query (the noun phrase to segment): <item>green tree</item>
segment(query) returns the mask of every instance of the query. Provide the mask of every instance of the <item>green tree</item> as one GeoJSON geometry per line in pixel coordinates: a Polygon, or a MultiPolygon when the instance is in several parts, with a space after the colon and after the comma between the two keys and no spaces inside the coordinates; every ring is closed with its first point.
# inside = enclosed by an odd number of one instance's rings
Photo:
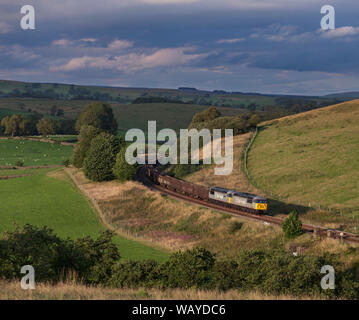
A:
{"type": "Polygon", "coordinates": [[[39,120],[36,126],[37,128],[38,133],[44,136],[45,136],[56,133],[56,129],[57,125],[55,121],[48,118],[43,118],[39,120]]]}
{"type": "Polygon", "coordinates": [[[132,165],[127,162],[125,157],[126,149],[124,146],[117,155],[116,158],[116,162],[113,168],[113,171],[114,175],[118,180],[123,181],[132,180],[135,174],[137,169],[137,165],[132,165]]]}
{"type": "Polygon", "coordinates": [[[298,212],[292,211],[284,221],[282,224],[282,229],[286,238],[294,238],[302,234],[303,232],[302,228],[302,224],[298,216],[298,212]]]}
{"type": "Polygon", "coordinates": [[[76,130],[80,132],[82,126],[88,125],[92,125],[94,127],[113,134],[117,134],[117,128],[118,126],[113,114],[113,110],[109,104],[98,102],[90,104],[83,109],[79,116],[75,126],[76,130]]]}
{"type": "Polygon", "coordinates": [[[86,157],[83,164],[85,175],[90,179],[94,181],[103,181],[110,180],[114,178],[113,171],[112,171],[116,161],[116,156],[119,152],[122,145],[123,147],[123,140],[116,137],[108,133],[104,132],[92,139],[91,144],[86,157]]]}
{"type": "Polygon", "coordinates": [[[9,119],[7,123],[7,126],[5,131],[5,135],[11,135],[12,137],[17,136],[20,134],[20,124],[22,121],[23,120],[21,116],[17,114],[13,114],[9,119]]]}
{"type": "Polygon", "coordinates": [[[34,130],[34,129],[36,130],[33,125],[33,122],[29,119],[23,119],[19,125],[19,127],[21,135],[29,135],[33,134],[34,130]]]}
{"type": "Polygon", "coordinates": [[[9,121],[10,117],[8,116],[4,116],[6,117],[2,118],[0,125],[2,127],[2,131],[4,135],[8,135],[8,131],[9,121]]]}
{"type": "Polygon", "coordinates": [[[75,167],[80,168],[83,166],[83,163],[87,153],[90,148],[92,139],[98,135],[102,132],[101,130],[92,126],[83,126],[80,131],[80,133],[78,137],[78,142],[76,145],[74,149],[73,156],[73,163],[75,167]]]}
{"type": "Polygon", "coordinates": [[[260,121],[260,119],[258,115],[256,114],[254,114],[249,118],[248,123],[251,127],[256,127],[260,121]]]}

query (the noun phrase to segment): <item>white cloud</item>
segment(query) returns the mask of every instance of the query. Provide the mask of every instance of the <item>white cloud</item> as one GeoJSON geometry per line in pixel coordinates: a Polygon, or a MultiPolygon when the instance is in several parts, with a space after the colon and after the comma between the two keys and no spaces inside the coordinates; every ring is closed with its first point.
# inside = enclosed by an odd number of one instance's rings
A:
{"type": "Polygon", "coordinates": [[[188,47],[181,47],[177,48],[158,49],[150,53],[132,53],[115,56],[108,55],[100,56],[85,56],[73,58],[64,64],[50,67],[50,71],[62,71],[69,72],[88,68],[107,69],[115,69],[123,71],[135,71],[160,67],[167,67],[185,65],[193,60],[207,56],[209,54],[199,54],[189,53],[194,50],[194,48],[188,47]]]}
{"type": "Polygon", "coordinates": [[[323,31],[325,30],[320,30],[321,34],[321,37],[326,38],[336,38],[352,36],[359,34],[359,27],[348,26],[344,26],[344,27],[337,28],[333,30],[329,30],[323,31]]]}
{"type": "Polygon", "coordinates": [[[272,24],[265,28],[260,29],[256,29],[256,32],[250,35],[251,38],[263,38],[270,41],[280,42],[282,41],[289,40],[293,35],[297,29],[297,27],[292,25],[288,25],[272,24]]]}
{"type": "Polygon", "coordinates": [[[110,49],[117,49],[119,50],[131,47],[133,46],[133,42],[125,40],[119,40],[117,39],[109,44],[108,47],[110,49]]]}
{"type": "Polygon", "coordinates": [[[217,41],[217,43],[222,44],[232,44],[240,42],[245,40],[245,38],[234,38],[232,39],[222,39],[217,41]]]}

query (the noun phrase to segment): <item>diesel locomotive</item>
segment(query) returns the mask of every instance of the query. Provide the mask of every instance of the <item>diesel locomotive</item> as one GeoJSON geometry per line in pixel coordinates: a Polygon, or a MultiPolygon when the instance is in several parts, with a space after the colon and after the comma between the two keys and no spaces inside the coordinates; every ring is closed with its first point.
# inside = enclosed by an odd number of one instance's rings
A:
{"type": "Polygon", "coordinates": [[[258,214],[264,214],[267,210],[267,199],[257,195],[246,193],[236,191],[218,187],[212,187],[210,188],[198,185],[169,176],[161,173],[155,166],[147,165],[145,168],[147,177],[153,182],[172,191],[188,196],[210,202],[222,205],[223,206],[233,208],[242,211],[258,214]]]}

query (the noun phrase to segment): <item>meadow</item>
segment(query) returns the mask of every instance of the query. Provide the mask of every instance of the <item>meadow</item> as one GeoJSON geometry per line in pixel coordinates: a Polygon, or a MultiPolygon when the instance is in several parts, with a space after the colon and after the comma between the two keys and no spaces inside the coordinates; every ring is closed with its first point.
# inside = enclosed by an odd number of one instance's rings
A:
{"type": "MultiPolygon", "coordinates": [[[[260,131],[249,153],[248,163],[251,175],[262,190],[270,190],[268,195],[283,199],[287,202],[315,208],[331,208],[336,212],[351,219],[359,216],[358,182],[359,178],[359,125],[357,120],[359,116],[359,100],[357,100],[271,121],[261,124],[260,131]]],[[[355,224],[359,225],[358,219],[355,224]]],[[[322,218],[325,219],[325,213],[322,218]]]]}
{"type": "MultiPolygon", "coordinates": [[[[88,202],[72,183],[70,179],[62,169],[53,169],[41,170],[33,169],[31,176],[24,177],[0,181],[0,218],[1,222],[0,227],[0,233],[9,230],[13,230],[16,225],[22,226],[27,223],[38,226],[47,226],[54,230],[56,234],[63,238],[69,237],[73,239],[85,236],[97,237],[101,231],[105,231],[105,227],[101,225],[96,214],[88,202]]],[[[134,241],[116,235],[113,240],[119,247],[120,253],[123,259],[132,259],[134,260],[151,259],[162,261],[167,258],[167,254],[134,241]]]]}
{"type": "Polygon", "coordinates": [[[53,144],[42,142],[17,139],[0,139],[0,166],[15,166],[17,161],[22,161],[25,167],[27,166],[61,165],[66,160],[71,158],[73,149],[73,146],[63,146],[59,144],[53,144]]]}

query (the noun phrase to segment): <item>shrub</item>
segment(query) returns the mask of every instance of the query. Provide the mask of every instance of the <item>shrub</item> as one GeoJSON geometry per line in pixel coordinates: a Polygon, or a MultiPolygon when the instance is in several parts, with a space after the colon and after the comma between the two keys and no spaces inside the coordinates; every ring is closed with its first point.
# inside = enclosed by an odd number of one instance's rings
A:
{"type": "Polygon", "coordinates": [[[294,211],[289,214],[282,224],[282,229],[286,238],[293,238],[298,236],[302,234],[303,232],[302,228],[302,224],[298,216],[298,213],[294,211]]]}
{"type": "Polygon", "coordinates": [[[229,229],[229,233],[232,234],[236,233],[236,232],[242,228],[243,224],[242,222],[235,221],[231,223],[229,229]]]}
{"type": "Polygon", "coordinates": [[[116,161],[116,156],[120,149],[123,140],[120,141],[120,139],[110,134],[106,133],[101,133],[92,139],[90,148],[84,161],[84,171],[86,176],[90,179],[94,181],[106,181],[110,180],[114,178],[113,171],[112,171],[116,161]]]}
{"type": "Polygon", "coordinates": [[[24,162],[21,160],[17,160],[19,161],[16,161],[15,165],[18,167],[23,167],[24,166],[24,162]]]}
{"type": "Polygon", "coordinates": [[[159,265],[158,263],[152,260],[148,260],[144,261],[133,261],[119,262],[115,264],[112,270],[112,275],[109,281],[109,285],[113,287],[122,288],[126,287],[128,288],[151,287],[156,285],[156,271],[159,265]]]}
{"type": "Polygon", "coordinates": [[[211,271],[215,262],[215,256],[207,250],[203,248],[196,248],[183,252],[179,252],[172,254],[168,262],[164,263],[161,267],[159,272],[161,279],[161,286],[175,288],[208,288],[211,284],[211,271]]]}
{"type": "Polygon", "coordinates": [[[66,167],[69,167],[70,163],[71,163],[69,159],[67,159],[63,161],[63,165],[66,167]]]}
{"type": "Polygon", "coordinates": [[[238,264],[234,261],[219,261],[215,263],[213,270],[213,283],[217,289],[225,291],[231,289],[237,289],[241,287],[240,279],[238,271],[238,264]]]}
{"type": "Polygon", "coordinates": [[[113,168],[113,173],[114,175],[118,180],[123,181],[132,180],[137,170],[138,165],[132,165],[127,162],[125,157],[126,149],[124,146],[117,155],[116,158],[116,162],[113,168]]]}
{"type": "Polygon", "coordinates": [[[112,269],[115,264],[120,258],[117,246],[112,241],[113,233],[109,231],[105,231],[95,240],[88,236],[84,238],[76,240],[73,247],[83,252],[83,256],[82,262],[86,267],[81,269],[80,276],[89,284],[107,284],[112,274],[112,269]]]}

